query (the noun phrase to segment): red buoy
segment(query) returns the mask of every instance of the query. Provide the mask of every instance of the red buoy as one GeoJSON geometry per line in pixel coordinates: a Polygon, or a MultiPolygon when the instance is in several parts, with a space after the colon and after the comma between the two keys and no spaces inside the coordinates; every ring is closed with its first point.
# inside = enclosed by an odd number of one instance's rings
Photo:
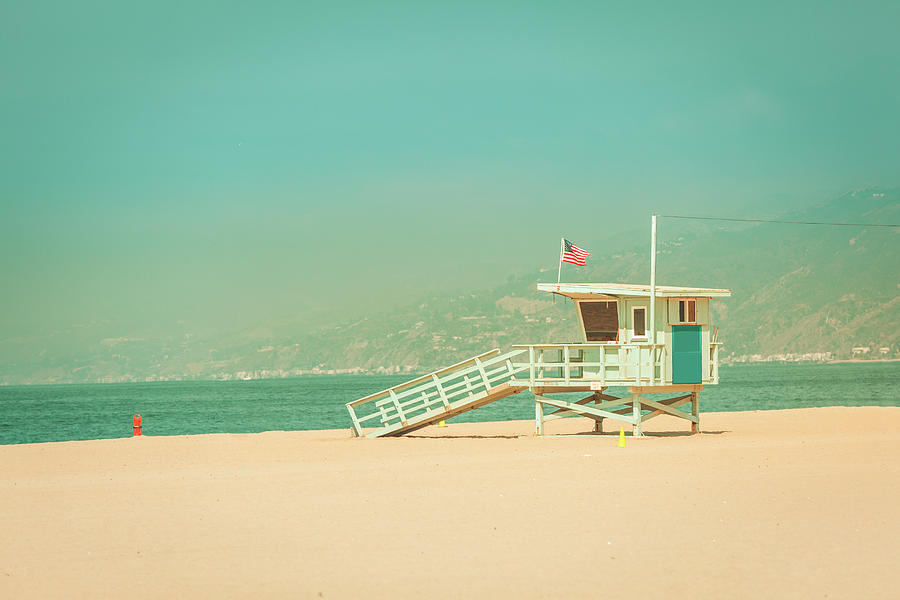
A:
{"type": "Polygon", "coordinates": [[[135,414],[133,417],[133,436],[142,436],[142,418],[140,414],[135,414]]]}

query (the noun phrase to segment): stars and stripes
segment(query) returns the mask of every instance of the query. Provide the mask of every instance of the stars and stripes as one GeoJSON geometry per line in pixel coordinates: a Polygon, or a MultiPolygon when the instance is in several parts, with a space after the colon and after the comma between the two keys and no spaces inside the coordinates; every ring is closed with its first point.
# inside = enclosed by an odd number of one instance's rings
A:
{"type": "Polygon", "coordinates": [[[580,248],[566,239],[563,239],[563,243],[562,262],[565,262],[581,266],[586,266],[585,260],[590,254],[589,252],[580,248]]]}

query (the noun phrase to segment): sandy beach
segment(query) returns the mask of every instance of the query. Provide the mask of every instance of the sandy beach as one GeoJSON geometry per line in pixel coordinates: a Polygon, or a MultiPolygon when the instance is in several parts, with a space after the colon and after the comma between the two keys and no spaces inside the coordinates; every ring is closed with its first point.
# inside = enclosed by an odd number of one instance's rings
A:
{"type": "MultiPolygon", "coordinates": [[[[703,414],[701,435],[687,436],[681,423],[657,418],[650,430],[680,433],[631,439],[620,449],[615,436],[532,436],[532,421],[450,425],[405,438],[368,440],[350,438],[347,430],[143,438],[0,446],[0,598],[95,597],[509,597],[824,598],[896,598],[900,585],[896,563],[900,550],[900,408],[865,407],[703,414]]],[[[587,421],[565,420],[548,424],[548,433],[588,431],[587,421]]]]}

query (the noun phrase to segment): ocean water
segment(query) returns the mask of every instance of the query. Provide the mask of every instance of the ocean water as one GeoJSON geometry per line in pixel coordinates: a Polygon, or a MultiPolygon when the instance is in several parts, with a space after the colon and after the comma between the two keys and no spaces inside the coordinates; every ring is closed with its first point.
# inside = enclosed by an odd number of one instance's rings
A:
{"type": "MultiPolygon", "coordinates": [[[[220,382],[207,381],[0,387],[0,444],[11,444],[124,437],[132,436],[131,419],[134,413],[142,414],[145,435],[176,435],[229,432],[234,433],[286,430],[349,428],[350,422],[344,403],[406,381],[407,376],[308,376],[289,379],[220,382]]],[[[701,412],[763,410],[825,406],[900,406],[900,363],[847,363],[843,364],[738,365],[720,368],[720,385],[707,387],[701,394],[701,412]]],[[[455,418],[457,422],[484,421],[533,418],[534,407],[531,395],[524,392],[455,418]]]]}

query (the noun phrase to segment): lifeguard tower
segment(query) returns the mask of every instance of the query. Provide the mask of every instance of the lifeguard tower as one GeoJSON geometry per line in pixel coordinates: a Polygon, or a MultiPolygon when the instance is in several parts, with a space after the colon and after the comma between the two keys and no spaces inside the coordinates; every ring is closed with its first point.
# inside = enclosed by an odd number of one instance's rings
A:
{"type": "Polygon", "coordinates": [[[581,327],[582,340],[576,342],[517,345],[505,355],[497,349],[347,404],[355,435],[370,437],[402,435],[528,389],[535,395],[536,434],[543,435],[545,422],[566,417],[581,416],[595,420],[595,431],[601,431],[604,418],[632,426],[634,436],[642,436],[642,423],[659,415],[671,415],[691,422],[691,432],[699,431],[699,393],[705,385],[718,384],[718,329],[710,323],[710,302],[732,295],[729,289],[657,286],[651,296],[651,286],[638,284],[598,283],[538,283],[537,290],[572,299],[581,327]],[[548,393],[589,392],[587,396],[574,401],[548,397],[548,393]],[[615,396],[606,392],[612,387],[627,388],[627,395],[615,396]],[[645,394],[661,394],[668,397],[648,398],[645,394]],[[690,412],[678,408],[690,402],[690,412]]]}
{"type": "Polygon", "coordinates": [[[642,423],[665,413],[690,421],[692,431],[697,433],[699,425],[699,393],[705,385],[718,384],[718,329],[710,323],[710,301],[730,296],[730,290],[723,289],[657,286],[652,297],[649,285],[605,283],[538,284],[538,290],[570,298],[574,303],[583,338],[579,343],[544,344],[513,346],[527,351],[527,372],[517,371],[512,381],[525,379],[536,400],[536,431],[542,435],[544,421],[569,416],[583,416],[596,420],[595,430],[600,432],[603,419],[608,418],[632,425],[636,436],[642,435],[642,423]],[[593,391],[592,395],[575,402],[549,398],[546,393],[593,391]],[[604,393],[611,387],[626,387],[629,395],[617,397],[604,393]],[[675,397],[650,399],[643,394],[667,394],[675,397]],[[690,414],[677,408],[688,403],[692,404],[690,414]]]}
{"type": "Polygon", "coordinates": [[[400,436],[528,389],[535,397],[536,435],[543,435],[545,422],[566,417],[586,417],[595,421],[594,431],[601,432],[605,418],[632,426],[633,435],[641,437],[643,422],[664,414],[691,422],[691,432],[699,432],[699,394],[705,385],[718,384],[719,330],[711,324],[710,302],[731,296],[728,289],[656,286],[656,214],[652,219],[650,284],[592,283],[538,283],[537,290],[572,299],[581,327],[582,340],[568,343],[514,345],[512,351],[502,354],[499,348],[346,404],[357,437],[400,436]],[[575,401],[549,397],[548,394],[590,392],[575,401]],[[625,388],[627,394],[614,396],[609,388],[625,388]],[[690,402],[690,412],[679,408],[690,402]]]}

